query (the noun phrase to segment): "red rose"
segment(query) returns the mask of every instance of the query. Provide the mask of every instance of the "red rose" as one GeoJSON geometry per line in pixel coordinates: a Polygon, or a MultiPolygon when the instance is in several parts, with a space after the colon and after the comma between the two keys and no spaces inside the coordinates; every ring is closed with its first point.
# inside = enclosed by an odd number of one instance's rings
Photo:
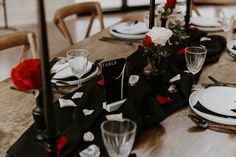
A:
{"type": "Polygon", "coordinates": [[[42,84],[41,69],[41,64],[39,59],[28,59],[23,62],[19,64],[19,65],[12,69],[11,74],[11,79],[16,86],[17,87],[22,91],[30,89],[37,89],[41,88],[42,84]]]}
{"type": "Polygon", "coordinates": [[[176,0],[167,0],[167,7],[171,9],[174,9],[176,4],[176,0]]]}
{"type": "Polygon", "coordinates": [[[149,47],[152,45],[154,45],[154,42],[153,44],[152,40],[150,36],[146,35],[143,41],[144,46],[149,47]]]}

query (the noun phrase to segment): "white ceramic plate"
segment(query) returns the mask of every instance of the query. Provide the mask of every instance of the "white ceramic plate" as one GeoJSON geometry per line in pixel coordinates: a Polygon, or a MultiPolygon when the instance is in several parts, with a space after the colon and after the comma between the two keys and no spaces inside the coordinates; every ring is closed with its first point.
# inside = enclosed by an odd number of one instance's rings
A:
{"type": "Polygon", "coordinates": [[[216,87],[211,87],[207,88],[200,93],[199,98],[199,102],[206,108],[216,113],[229,116],[236,116],[236,113],[230,110],[232,109],[236,109],[236,88],[219,86],[214,86],[216,87]]]}
{"type": "Polygon", "coordinates": [[[218,22],[218,18],[210,17],[192,17],[191,19],[191,23],[194,25],[202,27],[219,27],[222,25],[218,22]]]}
{"type": "Polygon", "coordinates": [[[195,113],[204,118],[211,121],[222,124],[231,125],[236,125],[236,119],[232,118],[228,118],[220,117],[204,113],[197,110],[193,107],[199,100],[199,96],[202,91],[203,90],[198,90],[200,91],[196,91],[191,94],[189,98],[189,103],[191,108],[195,113]]]}
{"type": "MultiPolygon", "coordinates": [[[[78,84],[78,80],[67,81],[63,81],[67,84],[62,83],[58,82],[60,83],[56,82],[59,80],[52,79],[51,82],[56,84],[58,86],[65,86],[72,85],[70,86],[74,85],[77,85],[78,84]]],[[[85,78],[83,78],[80,80],[82,84],[88,81],[96,76],[97,76],[97,75],[99,72],[99,67],[96,67],[96,71],[95,69],[94,72],[93,72],[88,76],[85,78]]]]}
{"type": "Polygon", "coordinates": [[[145,33],[149,32],[148,31],[148,29],[145,23],[143,22],[139,22],[136,24],[130,24],[127,22],[123,22],[116,24],[110,27],[109,30],[109,31],[113,36],[121,38],[130,39],[141,39],[145,38],[145,33]]]}
{"type": "MultiPolygon", "coordinates": [[[[68,64],[69,63],[65,63],[60,65],[59,66],[60,66],[62,67],[61,70],[57,70],[59,71],[52,77],[56,79],[61,79],[69,77],[74,76],[68,64]]],[[[85,71],[85,74],[91,70],[92,66],[92,62],[89,61],[87,67],[85,71]]],[[[57,67],[58,65],[54,65],[57,67]]],[[[59,69],[61,68],[57,68],[59,69]]]]}
{"type": "Polygon", "coordinates": [[[232,40],[232,41],[227,42],[227,48],[231,54],[232,53],[234,55],[236,55],[236,50],[232,49],[235,44],[236,46],[236,40],[232,40]]]}
{"type": "Polygon", "coordinates": [[[198,29],[203,31],[210,32],[222,31],[222,28],[220,27],[206,27],[194,26],[194,27],[198,28],[198,29]]]}

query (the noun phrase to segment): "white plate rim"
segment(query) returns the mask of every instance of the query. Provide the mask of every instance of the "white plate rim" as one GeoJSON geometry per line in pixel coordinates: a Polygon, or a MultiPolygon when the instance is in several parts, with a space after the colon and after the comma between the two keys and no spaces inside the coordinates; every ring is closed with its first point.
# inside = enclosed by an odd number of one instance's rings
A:
{"type": "Polygon", "coordinates": [[[113,31],[115,28],[116,27],[121,24],[126,22],[120,22],[122,23],[118,23],[114,25],[109,28],[109,32],[112,33],[110,34],[116,37],[128,39],[144,39],[145,38],[145,34],[137,34],[139,35],[131,34],[126,34],[118,33],[113,31]]]}
{"type": "Polygon", "coordinates": [[[221,24],[217,22],[216,22],[218,18],[216,17],[191,17],[191,19],[190,20],[193,25],[206,28],[210,28],[215,27],[216,28],[221,26],[221,24]],[[216,25],[213,24],[212,26],[211,23],[209,23],[209,20],[216,20],[215,23],[216,25]],[[204,23],[206,24],[202,23],[200,24],[198,21],[205,21],[203,20],[208,21],[208,23],[204,23]],[[196,21],[197,20],[197,23],[196,21]]]}
{"type": "MultiPolygon", "coordinates": [[[[216,108],[215,104],[216,104],[218,103],[214,103],[213,105],[206,102],[204,102],[203,98],[208,91],[208,93],[211,92],[217,92],[221,91],[219,92],[225,91],[226,93],[226,90],[235,90],[235,94],[236,92],[236,88],[231,87],[219,86],[213,86],[215,87],[211,87],[207,88],[200,93],[199,96],[199,101],[201,104],[203,106],[209,110],[214,112],[220,114],[228,116],[236,116],[236,113],[229,110],[227,112],[227,110],[225,111],[221,109],[216,108]]],[[[209,97],[208,100],[210,99],[209,97]]],[[[216,99],[215,97],[214,99],[216,99]]]]}
{"type": "Polygon", "coordinates": [[[206,28],[208,27],[203,27],[192,25],[195,27],[199,29],[200,30],[210,32],[222,31],[222,28],[220,27],[212,27],[206,28]]]}
{"type": "Polygon", "coordinates": [[[207,114],[199,111],[193,107],[197,102],[198,100],[199,95],[202,90],[205,90],[203,89],[201,90],[200,90],[192,92],[189,98],[189,103],[190,107],[195,113],[204,118],[211,121],[222,124],[231,125],[236,125],[236,119],[230,118],[219,117],[214,115],[207,114]]]}

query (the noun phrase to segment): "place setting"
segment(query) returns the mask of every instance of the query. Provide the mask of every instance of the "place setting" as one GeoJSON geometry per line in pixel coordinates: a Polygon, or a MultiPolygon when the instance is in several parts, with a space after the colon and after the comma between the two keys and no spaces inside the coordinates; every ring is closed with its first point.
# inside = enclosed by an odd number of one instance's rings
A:
{"type": "Polygon", "coordinates": [[[66,58],[64,57],[60,57],[58,61],[54,64],[51,70],[52,73],[54,73],[53,78],[52,76],[51,82],[55,84],[57,86],[72,86],[80,84],[82,84],[88,81],[98,75],[100,71],[100,69],[98,65],[102,60],[103,59],[99,59],[94,61],[89,61],[88,57],[89,53],[87,50],[79,49],[74,49],[76,50],[69,51],[66,58]],[[76,63],[82,63],[78,65],[74,63],[76,63]]]}

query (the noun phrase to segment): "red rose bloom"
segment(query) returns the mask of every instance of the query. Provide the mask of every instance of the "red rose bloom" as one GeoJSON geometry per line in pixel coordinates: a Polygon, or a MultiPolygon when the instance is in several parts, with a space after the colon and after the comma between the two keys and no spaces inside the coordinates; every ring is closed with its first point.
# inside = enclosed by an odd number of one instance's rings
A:
{"type": "Polygon", "coordinates": [[[176,4],[176,0],[167,0],[167,7],[171,9],[174,9],[176,4]]]}
{"type": "Polygon", "coordinates": [[[143,43],[145,47],[149,47],[155,44],[153,43],[151,37],[147,35],[146,35],[143,41],[143,43]]]}
{"type": "Polygon", "coordinates": [[[30,89],[37,89],[41,88],[42,84],[41,69],[41,64],[39,59],[28,59],[23,62],[19,64],[19,65],[12,69],[11,74],[11,79],[16,86],[17,87],[22,91],[30,89]]]}

